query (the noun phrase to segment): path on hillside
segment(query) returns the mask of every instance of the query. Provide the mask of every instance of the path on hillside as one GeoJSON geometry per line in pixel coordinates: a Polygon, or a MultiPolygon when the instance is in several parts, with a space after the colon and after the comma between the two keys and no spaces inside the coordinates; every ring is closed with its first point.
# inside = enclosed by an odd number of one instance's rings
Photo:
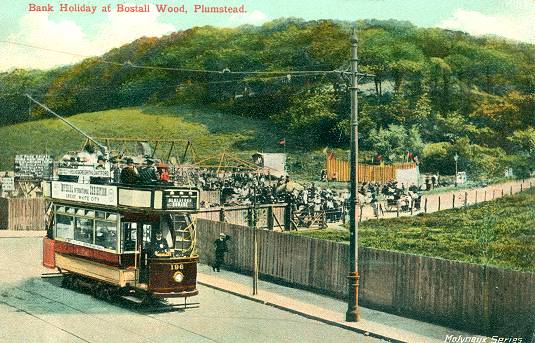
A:
{"type": "MultiPolygon", "coordinates": [[[[520,181],[513,181],[490,185],[483,187],[450,191],[442,193],[436,193],[422,196],[421,207],[419,211],[413,210],[412,215],[416,215],[422,213],[430,213],[455,208],[460,208],[473,205],[481,202],[488,201],[515,194],[525,190],[531,187],[535,187],[535,178],[531,178],[520,181]]],[[[397,211],[386,211],[378,218],[392,218],[406,216],[411,216],[411,212],[400,212],[398,215],[397,211]]],[[[373,212],[371,205],[367,204],[362,210],[362,220],[376,219],[373,212]]]]}

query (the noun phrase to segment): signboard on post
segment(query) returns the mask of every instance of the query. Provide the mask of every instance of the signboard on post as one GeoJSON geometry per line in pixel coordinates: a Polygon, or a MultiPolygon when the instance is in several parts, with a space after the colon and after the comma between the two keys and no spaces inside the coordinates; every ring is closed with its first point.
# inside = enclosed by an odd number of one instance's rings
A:
{"type": "Polygon", "coordinates": [[[82,184],[65,182],[53,181],[51,189],[52,198],[71,201],[90,203],[113,206],[117,206],[117,188],[114,186],[91,184],[82,184]]]}
{"type": "Polygon", "coordinates": [[[3,177],[0,179],[1,187],[2,191],[15,191],[15,188],[14,177],[3,177]]]}
{"type": "Polygon", "coordinates": [[[396,180],[400,186],[402,184],[406,187],[413,185],[419,186],[419,170],[418,166],[413,167],[415,168],[409,169],[397,169],[396,172],[396,180]]]}
{"type": "Polygon", "coordinates": [[[271,175],[278,177],[286,174],[286,165],[287,155],[284,153],[257,153],[252,155],[253,161],[259,167],[267,169],[271,175]]]}
{"type": "Polygon", "coordinates": [[[14,167],[15,177],[19,178],[28,179],[41,179],[48,178],[50,175],[52,161],[52,156],[48,155],[16,155],[14,167]]]}

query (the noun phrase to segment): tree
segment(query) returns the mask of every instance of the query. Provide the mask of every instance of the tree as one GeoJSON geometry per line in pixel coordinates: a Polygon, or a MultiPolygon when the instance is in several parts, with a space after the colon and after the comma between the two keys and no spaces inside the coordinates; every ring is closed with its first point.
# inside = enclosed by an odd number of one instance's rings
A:
{"type": "Polygon", "coordinates": [[[330,142],[336,127],[336,115],[332,110],[335,100],[332,94],[324,92],[319,92],[306,97],[300,95],[292,96],[290,106],[286,111],[276,114],[272,117],[276,122],[285,127],[297,136],[301,137],[301,143],[308,146],[320,146],[330,142]]]}
{"type": "Polygon", "coordinates": [[[377,130],[371,130],[369,138],[370,146],[370,150],[383,156],[387,162],[397,162],[404,161],[408,152],[414,155],[420,155],[423,147],[423,143],[417,128],[406,129],[405,127],[398,125],[391,125],[386,129],[381,128],[377,130]]]}

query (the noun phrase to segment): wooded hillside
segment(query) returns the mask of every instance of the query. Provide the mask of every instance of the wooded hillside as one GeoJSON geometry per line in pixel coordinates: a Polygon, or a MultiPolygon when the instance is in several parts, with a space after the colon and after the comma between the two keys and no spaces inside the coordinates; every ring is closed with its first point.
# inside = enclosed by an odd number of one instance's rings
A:
{"type": "MultiPolygon", "coordinates": [[[[346,22],[322,21],[307,22],[297,19],[280,19],[259,27],[245,26],[235,29],[202,27],[176,33],[160,38],[142,38],[102,56],[87,59],[78,64],[47,71],[17,70],[0,75],[0,126],[38,118],[45,114],[36,107],[28,108],[28,100],[21,95],[29,92],[59,113],[65,115],[152,103],[169,105],[188,103],[215,108],[229,113],[272,120],[290,134],[302,137],[298,148],[347,147],[349,136],[349,93],[342,73],[304,75],[266,74],[233,74],[240,71],[346,70],[349,64],[349,35],[351,24],[346,22]],[[214,73],[138,68],[132,65],[218,71],[214,73]]],[[[401,160],[409,152],[420,157],[423,170],[453,173],[453,154],[458,153],[461,169],[482,177],[500,175],[505,166],[513,166],[518,175],[527,174],[535,162],[535,46],[492,37],[473,37],[461,32],[418,28],[406,22],[369,20],[358,22],[360,70],[376,76],[361,80],[359,125],[361,147],[372,155],[380,154],[387,162],[401,160]]]]}

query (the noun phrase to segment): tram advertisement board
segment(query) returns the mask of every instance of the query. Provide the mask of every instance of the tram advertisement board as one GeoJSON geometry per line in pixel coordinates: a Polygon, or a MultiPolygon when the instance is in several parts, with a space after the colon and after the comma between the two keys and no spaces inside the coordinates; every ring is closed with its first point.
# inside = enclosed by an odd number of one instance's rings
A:
{"type": "Polygon", "coordinates": [[[194,210],[198,209],[198,205],[199,197],[198,191],[194,190],[183,190],[179,191],[164,191],[164,200],[163,204],[165,209],[187,210],[194,210]]]}
{"type": "Polygon", "coordinates": [[[15,177],[19,178],[42,179],[50,177],[50,168],[52,161],[52,156],[48,155],[16,155],[15,160],[14,167],[15,177]]]}
{"type": "Polygon", "coordinates": [[[113,206],[117,206],[117,188],[114,186],[90,184],[81,184],[56,181],[52,181],[52,198],[64,200],[113,206]]]}
{"type": "Polygon", "coordinates": [[[94,177],[111,178],[111,171],[103,169],[102,170],[96,169],[92,166],[86,167],[80,167],[72,168],[62,167],[58,168],[58,175],[73,176],[85,176],[94,177]]]}

